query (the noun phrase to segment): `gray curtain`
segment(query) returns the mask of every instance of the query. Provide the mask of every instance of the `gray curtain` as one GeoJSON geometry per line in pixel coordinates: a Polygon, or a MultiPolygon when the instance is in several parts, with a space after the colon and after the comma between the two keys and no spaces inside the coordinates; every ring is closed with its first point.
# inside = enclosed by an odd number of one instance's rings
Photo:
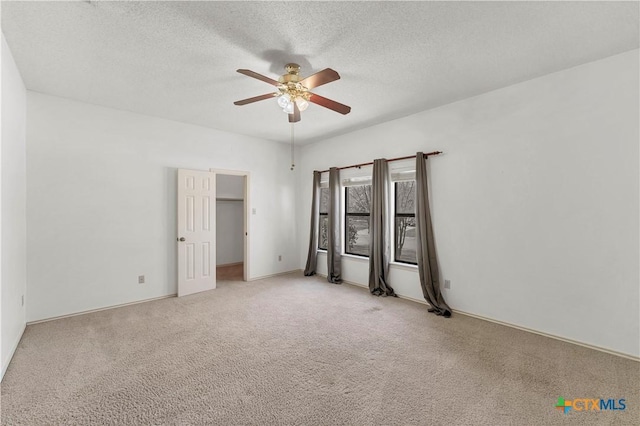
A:
{"type": "Polygon", "coordinates": [[[378,296],[396,296],[393,289],[388,283],[388,271],[390,255],[389,208],[389,188],[390,182],[388,174],[388,167],[386,159],[375,159],[373,165],[372,188],[372,195],[370,211],[370,234],[369,279],[369,288],[371,293],[378,296]]]}
{"type": "Polygon", "coordinates": [[[310,230],[309,244],[307,261],[304,273],[305,276],[311,276],[316,274],[316,264],[318,241],[319,202],[320,172],[318,171],[314,171],[313,176],[313,184],[311,209],[310,230]]]}
{"type": "Polygon", "coordinates": [[[339,169],[332,167],[329,172],[329,191],[328,232],[327,257],[327,278],[329,282],[338,284],[342,282],[341,273],[341,252],[340,213],[340,186],[339,169]]]}
{"type": "Polygon", "coordinates": [[[428,187],[426,161],[422,152],[416,153],[416,223],[417,245],[417,260],[420,280],[423,293],[426,300],[432,307],[428,311],[447,317],[451,317],[451,310],[444,300],[440,290],[439,279],[439,274],[434,242],[430,211],[429,206],[428,187]]]}

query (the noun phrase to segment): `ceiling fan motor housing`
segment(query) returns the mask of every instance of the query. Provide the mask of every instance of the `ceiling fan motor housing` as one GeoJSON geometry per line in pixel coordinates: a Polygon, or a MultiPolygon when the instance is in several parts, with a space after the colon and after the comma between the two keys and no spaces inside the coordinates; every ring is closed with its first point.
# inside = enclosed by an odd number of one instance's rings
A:
{"type": "Polygon", "coordinates": [[[287,73],[279,77],[279,81],[280,85],[278,86],[279,94],[277,95],[288,95],[290,99],[294,100],[298,98],[301,98],[308,101],[310,97],[310,93],[308,93],[308,89],[300,83],[300,76],[299,74],[300,66],[294,63],[290,63],[285,66],[287,73]]]}
{"type": "Polygon", "coordinates": [[[298,83],[300,80],[299,72],[300,70],[300,66],[294,63],[290,63],[284,66],[287,73],[283,75],[279,78],[279,82],[284,84],[285,83],[298,83]]]}

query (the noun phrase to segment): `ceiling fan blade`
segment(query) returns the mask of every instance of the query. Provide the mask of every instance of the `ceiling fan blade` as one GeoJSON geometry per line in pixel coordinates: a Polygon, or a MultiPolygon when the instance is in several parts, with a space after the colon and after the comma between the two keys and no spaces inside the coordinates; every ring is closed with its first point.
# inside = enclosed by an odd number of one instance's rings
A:
{"type": "Polygon", "coordinates": [[[292,123],[299,122],[301,119],[300,111],[297,105],[297,103],[293,102],[294,108],[294,112],[293,114],[289,114],[289,122],[292,123]]]}
{"type": "Polygon", "coordinates": [[[265,82],[272,85],[277,86],[280,84],[279,82],[270,78],[247,69],[238,69],[237,72],[243,74],[247,76],[252,77],[265,82]]]}
{"type": "Polygon", "coordinates": [[[329,68],[327,68],[303,79],[299,82],[308,89],[312,89],[314,88],[336,80],[340,79],[340,75],[334,70],[329,68]]]}
{"type": "Polygon", "coordinates": [[[308,92],[310,93],[309,103],[311,102],[345,115],[351,111],[351,107],[337,102],[313,93],[308,92]]]}
{"type": "Polygon", "coordinates": [[[250,98],[245,99],[243,100],[235,101],[234,104],[239,106],[249,104],[255,102],[272,98],[276,96],[276,93],[268,93],[270,94],[266,94],[250,98]]]}

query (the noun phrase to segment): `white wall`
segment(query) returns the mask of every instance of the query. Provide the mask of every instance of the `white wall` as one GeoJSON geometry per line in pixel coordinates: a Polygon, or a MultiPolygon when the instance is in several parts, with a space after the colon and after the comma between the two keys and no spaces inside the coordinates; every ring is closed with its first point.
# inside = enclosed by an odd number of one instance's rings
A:
{"type": "Polygon", "coordinates": [[[244,216],[243,202],[216,200],[216,265],[224,265],[243,262],[244,258],[244,238],[243,234],[244,216]]]}
{"type": "Polygon", "coordinates": [[[26,296],[26,199],[26,147],[25,143],[26,109],[26,92],[25,87],[5,39],[2,34],[1,47],[1,100],[2,104],[1,125],[1,250],[1,272],[0,276],[1,294],[1,370],[0,379],[4,376],[5,371],[21,337],[26,323],[25,310],[22,298],[26,296]]]}
{"type": "MultiPolygon", "coordinates": [[[[308,146],[301,151],[298,219],[301,253],[300,265],[304,265],[307,246],[312,170],[364,162],[376,158],[409,155],[418,151],[443,150],[444,154],[429,160],[432,210],[437,249],[443,278],[451,279],[451,289],[443,292],[452,308],[639,357],[639,160],[638,51],[635,50],[523,83],[308,146]]],[[[399,294],[422,299],[416,271],[403,267],[392,267],[390,281],[399,294]]],[[[366,284],[368,263],[346,257],[343,261],[343,279],[366,284]]],[[[321,254],[318,260],[320,272],[326,272],[326,259],[321,254]]]]}
{"type": "Polygon", "coordinates": [[[216,174],[216,198],[223,198],[244,199],[244,185],[245,177],[243,176],[224,174],[216,174]]]}
{"type": "Polygon", "coordinates": [[[28,92],[27,101],[27,200],[29,295],[27,319],[31,321],[176,293],[176,168],[207,170],[211,168],[249,171],[251,175],[251,207],[257,209],[250,221],[250,279],[297,269],[294,204],[295,179],[288,167],[288,149],[286,145],[210,129],[28,92]],[[137,285],[137,276],[145,274],[147,284],[137,285]],[[277,252],[284,255],[283,262],[273,262],[277,252]]]}
{"type": "Polygon", "coordinates": [[[237,201],[244,199],[244,176],[239,176],[220,174],[216,174],[216,265],[222,265],[244,262],[244,206],[243,201],[237,201]]]}

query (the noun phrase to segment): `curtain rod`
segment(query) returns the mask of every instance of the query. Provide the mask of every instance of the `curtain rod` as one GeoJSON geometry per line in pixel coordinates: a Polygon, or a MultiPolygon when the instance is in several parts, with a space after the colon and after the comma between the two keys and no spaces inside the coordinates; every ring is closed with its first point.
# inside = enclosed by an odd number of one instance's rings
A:
{"type": "MultiPolygon", "coordinates": [[[[364,163],[352,165],[337,168],[340,170],[351,168],[358,168],[363,166],[372,165],[373,165],[373,162],[366,162],[368,163],[364,163]]],[[[403,160],[413,158],[415,158],[415,155],[412,155],[408,156],[400,157],[389,159],[386,161],[388,162],[403,160]]],[[[423,156],[425,157],[437,155],[443,153],[440,151],[432,151],[434,152],[424,153],[423,156]]],[[[329,172],[328,168],[327,170],[320,171],[320,173],[322,173],[329,172]]]]}

